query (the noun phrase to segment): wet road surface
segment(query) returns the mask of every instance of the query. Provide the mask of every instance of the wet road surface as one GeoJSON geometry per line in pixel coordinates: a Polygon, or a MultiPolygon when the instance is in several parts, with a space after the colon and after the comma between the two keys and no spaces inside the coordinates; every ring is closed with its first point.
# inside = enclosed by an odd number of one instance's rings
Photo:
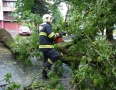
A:
{"type": "MultiPolygon", "coordinates": [[[[10,73],[12,74],[12,78],[11,81],[15,81],[16,83],[20,84],[22,88],[28,85],[29,85],[32,80],[33,77],[38,73],[40,72],[38,71],[41,71],[42,64],[41,61],[40,61],[36,59],[31,59],[33,60],[33,64],[29,66],[27,66],[23,63],[25,62],[20,61],[16,61],[12,56],[13,55],[9,53],[7,54],[1,54],[0,57],[0,85],[2,85],[6,84],[5,79],[4,81],[5,77],[4,75],[8,74],[6,73],[10,73]]],[[[41,74],[39,78],[38,76],[38,79],[39,81],[43,79],[41,79],[41,74]]],[[[0,90],[3,90],[1,87],[0,90]]]]}

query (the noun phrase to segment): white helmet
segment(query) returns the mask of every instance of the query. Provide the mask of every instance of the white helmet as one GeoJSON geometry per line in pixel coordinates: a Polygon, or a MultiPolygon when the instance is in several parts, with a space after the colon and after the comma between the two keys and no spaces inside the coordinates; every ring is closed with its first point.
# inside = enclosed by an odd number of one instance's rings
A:
{"type": "Polygon", "coordinates": [[[50,22],[52,18],[53,17],[49,14],[45,14],[45,16],[44,14],[42,18],[43,22],[50,22]]]}

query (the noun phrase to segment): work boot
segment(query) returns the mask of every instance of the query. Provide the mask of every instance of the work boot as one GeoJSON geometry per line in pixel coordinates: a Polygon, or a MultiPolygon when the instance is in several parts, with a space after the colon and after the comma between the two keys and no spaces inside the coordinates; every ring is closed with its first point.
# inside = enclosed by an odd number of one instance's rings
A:
{"type": "Polygon", "coordinates": [[[42,77],[43,79],[47,79],[48,78],[47,73],[47,72],[44,68],[42,72],[42,77]]]}
{"type": "Polygon", "coordinates": [[[47,61],[44,63],[44,68],[50,70],[51,70],[51,68],[52,64],[47,61]]]}

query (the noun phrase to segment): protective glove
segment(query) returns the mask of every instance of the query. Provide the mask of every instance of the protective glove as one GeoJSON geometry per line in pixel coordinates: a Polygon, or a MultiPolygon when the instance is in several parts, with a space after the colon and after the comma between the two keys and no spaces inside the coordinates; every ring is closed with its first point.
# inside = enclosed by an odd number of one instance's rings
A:
{"type": "Polygon", "coordinates": [[[62,37],[62,35],[60,33],[56,33],[56,38],[62,37]]]}
{"type": "Polygon", "coordinates": [[[62,52],[60,54],[62,58],[64,56],[62,52]]]}

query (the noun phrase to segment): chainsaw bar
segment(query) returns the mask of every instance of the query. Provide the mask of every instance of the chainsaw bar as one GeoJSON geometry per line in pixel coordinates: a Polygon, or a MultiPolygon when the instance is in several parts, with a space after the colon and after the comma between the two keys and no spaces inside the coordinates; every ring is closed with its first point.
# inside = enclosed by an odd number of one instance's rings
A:
{"type": "Polygon", "coordinates": [[[63,40],[68,40],[73,38],[77,36],[76,34],[71,34],[73,35],[70,35],[63,37],[63,40]]]}

